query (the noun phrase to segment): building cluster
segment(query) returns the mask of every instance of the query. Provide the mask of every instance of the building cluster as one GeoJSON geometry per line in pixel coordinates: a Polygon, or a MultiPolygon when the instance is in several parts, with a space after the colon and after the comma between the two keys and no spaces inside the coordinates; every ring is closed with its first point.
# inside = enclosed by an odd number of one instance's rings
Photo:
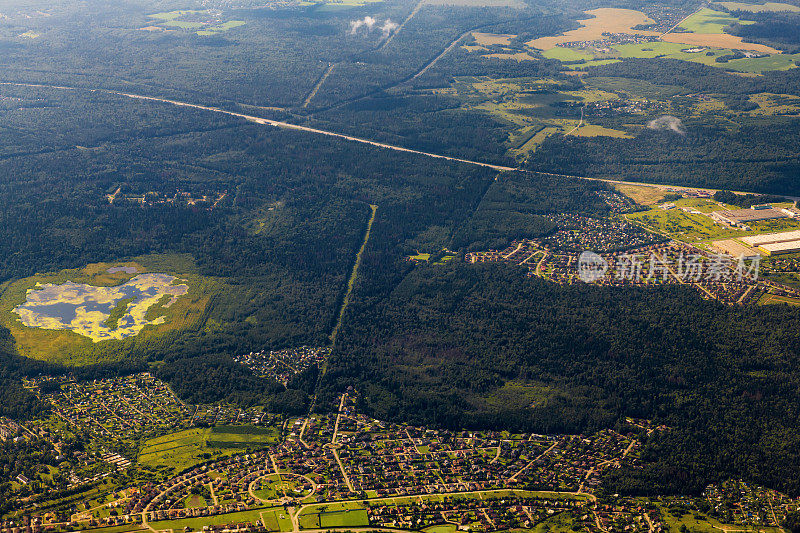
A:
{"type": "MultiPolygon", "coordinates": [[[[232,522],[224,526],[209,526],[207,531],[264,531],[270,527],[261,520],[241,522],[241,512],[264,510],[303,520],[302,505],[314,504],[318,515],[331,502],[349,502],[360,507],[370,526],[414,529],[448,524],[478,532],[534,527],[563,515],[574,530],[597,532],[660,533],[666,531],[664,512],[703,512],[726,522],[751,526],[775,526],[789,510],[796,510],[799,501],[737,481],[709,487],[701,499],[658,499],[612,498],[599,502],[593,497],[606,471],[636,464],[642,446],[638,435],[669,430],[645,420],[627,419],[628,430],[604,430],[592,435],[546,435],[442,430],[383,422],[357,412],[357,393],[351,389],[341,397],[336,412],[297,419],[287,427],[288,437],[281,443],[200,464],[163,481],[138,484],[116,494],[111,515],[99,519],[87,513],[73,515],[72,522],[86,514],[90,526],[136,524],[143,528],[164,529],[162,522],[212,516],[222,523],[230,513],[232,522]]],[[[54,526],[52,519],[44,515],[29,517],[26,530],[37,533],[54,526]]],[[[0,522],[0,531],[26,531],[24,523],[0,522]]],[[[124,459],[116,453],[106,453],[108,461],[124,459]]]]}
{"type": "Polygon", "coordinates": [[[540,240],[542,246],[552,252],[559,252],[563,251],[580,252],[586,250],[591,250],[598,253],[633,249],[663,242],[667,240],[660,235],[646,231],[635,225],[625,221],[598,219],[575,214],[555,214],[546,216],[557,225],[557,230],[540,240]]]}
{"type": "Polygon", "coordinates": [[[646,209],[627,196],[615,191],[595,191],[595,194],[599,196],[609,207],[612,212],[621,214],[634,212],[646,209]]]}
{"type": "MultiPolygon", "coordinates": [[[[167,385],[148,373],[141,373],[136,375],[85,382],[63,381],[56,392],[40,393],[41,397],[51,402],[56,416],[71,426],[89,430],[93,433],[112,438],[135,438],[161,434],[168,429],[186,427],[191,423],[194,408],[183,404],[172,392],[167,385]]],[[[34,386],[42,386],[43,379],[29,383],[34,386]]]]}
{"type": "Polygon", "coordinates": [[[741,240],[748,245],[755,248],[765,255],[776,255],[800,252],[800,230],[794,231],[764,234],[755,236],[743,237],[741,240]]]}
{"type": "Polygon", "coordinates": [[[633,99],[621,98],[613,100],[603,100],[595,102],[587,103],[584,111],[587,116],[602,117],[650,113],[667,112],[669,105],[663,102],[645,99],[633,99]]]}
{"type": "Polygon", "coordinates": [[[590,511],[586,500],[567,498],[555,498],[513,497],[493,496],[490,492],[482,499],[449,497],[442,502],[409,502],[369,505],[368,512],[370,525],[375,526],[418,530],[426,527],[450,524],[475,532],[503,530],[518,528],[530,528],[561,513],[570,512],[583,516],[587,525],[593,525],[589,517],[590,511]]]}
{"type": "Polygon", "coordinates": [[[0,440],[5,441],[12,441],[17,442],[21,440],[25,440],[35,436],[40,436],[33,433],[19,423],[4,417],[0,417],[0,440]]]}
{"type": "Polygon", "coordinates": [[[234,357],[235,361],[248,367],[257,375],[269,377],[285,384],[295,376],[314,366],[321,366],[330,354],[331,347],[315,347],[303,346],[299,347],[281,350],[252,352],[234,357]]]}
{"type": "Polygon", "coordinates": [[[755,205],[748,209],[724,210],[713,211],[709,215],[714,221],[736,227],[747,227],[748,223],[760,221],[788,218],[800,218],[800,210],[796,206],[785,208],[775,208],[770,205],[767,204],[763,205],[755,205]]]}
{"type": "Polygon", "coordinates": [[[766,293],[778,296],[800,297],[800,290],[795,289],[759,278],[759,262],[745,254],[744,258],[722,254],[713,254],[679,241],[667,241],[659,236],[642,231],[627,233],[625,228],[606,230],[607,226],[597,225],[593,232],[560,229],[546,238],[515,241],[503,251],[470,252],[465,255],[465,261],[472,263],[505,262],[527,267],[529,277],[539,277],[558,284],[582,283],[586,281],[581,274],[581,250],[598,250],[602,268],[600,276],[592,280],[594,284],[606,286],[651,286],[663,284],[684,284],[695,288],[703,298],[716,300],[730,304],[744,304],[757,301],[766,293]]]}
{"type": "Polygon", "coordinates": [[[800,257],[796,256],[787,257],[776,257],[762,263],[761,268],[761,272],[766,275],[781,273],[800,273],[800,257]]]}
{"type": "Polygon", "coordinates": [[[592,49],[599,53],[611,53],[613,46],[618,45],[647,43],[656,42],[660,40],[658,36],[630,33],[619,33],[603,32],[602,38],[593,40],[573,41],[559,44],[558,46],[569,48],[588,49],[592,49]]]}
{"type": "Polygon", "coordinates": [[[740,480],[730,480],[725,482],[709,486],[702,496],[710,503],[709,514],[723,522],[758,527],[779,527],[788,511],[795,511],[800,509],[800,503],[779,492],[750,484],[740,480]]]}
{"type": "Polygon", "coordinates": [[[113,193],[106,195],[106,199],[110,204],[121,203],[128,203],[137,204],[143,207],[150,207],[160,205],[195,206],[211,209],[215,208],[227,195],[227,191],[202,194],[198,194],[178,189],[175,192],[165,193],[153,191],[142,193],[128,193],[122,192],[122,188],[118,187],[113,193]]]}

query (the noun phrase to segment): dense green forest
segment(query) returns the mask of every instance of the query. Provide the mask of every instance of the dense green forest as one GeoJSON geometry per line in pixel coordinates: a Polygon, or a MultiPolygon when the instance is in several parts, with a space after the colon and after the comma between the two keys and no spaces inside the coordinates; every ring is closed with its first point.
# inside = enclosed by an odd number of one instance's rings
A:
{"type": "Polygon", "coordinates": [[[363,392],[361,407],[378,418],[452,427],[488,428],[553,433],[591,431],[615,425],[623,416],[646,417],[668,425],[670,430],[648,442],[642,470],[621,470],[610,483],[614,492],[657,494],[661,492],[697,493],[712,481],[738,476],[795,494],[800,493],[797,421],[800,385],[796,372],[800,350],[800,310],[787,307],[730,307],[698,298],[691,290],[679,288],[641,289],[604,288],[584,285],[562,287],[525,276],[522,269],[492,265],[457,265],[420,268],[410,273],[382,303],[352,308],[323,384],[329,394],[351,384],[363,392]],[[506,383],[528,386],[532,392],[525,404],[492,401],[506,383]]]}
{"type": "MultiPolygon", "coordinates": [[[[18,356],[8,331],[0,329],[0,417],[29,418],[45,415],[48,407],[21,386],[22,377],[68,373],[81,381],[152,370],[188,402],[217,401],[303,414],[316,391],[320,410],[331,406],[336,393],[352,385],[363,393],[360,407],[378,418],[439,426],[546,432],[580,432],[616,426],[624,416],[648,417],[671,427],[648,440],[642,469],[616,471],[604,490],[629,494],[696,493],[709,482],[736,476],[800,495],[799,384],[800,310],[778,306],[743,308],[703,301],[691,290],[564,287],[525,277],[523,270],[493,265],[414,265],[408,254],[502,248],[512,239],[544,236],[556,227],[545,215],[556,213],[610,214],[599,194],[605,184],[538,173],[545,172],[754,191],[734,200],[745,206],[797,193],[800,164],[798,115],[758,117],[745,114],[759,107],[748,98],[759,93],[800,96],[800,68],[743,78],[713,67],[669,59],[634,59],[588,68],[578,77],[564,72],[565,65],[534,52],[535,60],[489,59],[458,46],[475,30],[517,35],[512,44],[577,28],[583,10],[608,5],[599,1],[529,1],[526,9],[424,6],[391,41],[378,30],[350,31],[351,23],[366,16],[403,21],[414,5],[394,0],[345,10],[219,8],[221,18],[245,20],[244,25],[217,35],[143,30],[155,12],[188,7],[177,1],[122,3],[33,0],[17,10],[14,0],[0,0],[0,70],[0,125],[0,283],[44,272],[154,254],[184,254],[192,272],[219,284],[199,325],[145,351],[134,349],[122,359],[74,369],[18,356]],[[490,169],[251,123],[228,115],[107,93],[100,88],[210,105],[452,156],[515,166],[508,149],[514,124],[501,116],[472,108],[448,89],[467,77],[551,80],[555,91],[581,91],[598,79],[646,82],[669,93],[668,109],[679,113],[686,134],[647,128],[644,114],[631,138],[551,136],[520,164],[530,172],[498,173],[490,169]],[[328,343],[372,206],[378,207],[351,301],[319,391],[316,368],[297,376],[286,385],[254,376],[231,357],[244,352],[328,343]],[[688,94],[712,95],[724,104],[726,116],[694,113],[688,94]],[[167,198],[180,192],[211,201],[143,203],[123,197],[167,198]],[[19,84],[63,85],[69,88],[27,87],[19,84]]],[[[756,24],[732,26],[729,32],[790,51],[797,47],[795,15],[736,14],[756,24]]],[[[0,467],[6,476],[53,460],[6,443],[0,449],[0,467]]],[[[625,127],[627,116],[590,118],[607,127],[625,127]]],[[[577,121],[580,106],[575,102],[556,116],[577,121]]],[[[626,0],[613,5],[640,10],[645,2],[626,0]]]]}

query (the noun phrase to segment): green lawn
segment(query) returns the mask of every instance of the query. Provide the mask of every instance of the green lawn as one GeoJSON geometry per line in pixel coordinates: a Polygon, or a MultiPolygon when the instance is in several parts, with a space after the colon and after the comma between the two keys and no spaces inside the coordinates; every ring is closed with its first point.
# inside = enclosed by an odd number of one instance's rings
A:
{"type": "MultiPolygon", "coordinates": [[[[191,528],[195,531],[201,531],[204,526],[209,526],[214,525],[261,521],[261,516],[263,512],[266,521],[267,516],[273,513],[284,514],[283,509],[278,511],[252,510],[204,517],[190,518],[152,522],[150,524],[154,529],[159,530],[171,529],[175,531],[181,531],[187,526],[191,528]]],[[[287,519],[283,521],[276,519],[277,523],[281,527],[283,531],[291,531],[292,527],[291,520],[287,519]]]]}
{"type": "Polygon", "coordinates": [[[346,527],[369,526],[368,512],[364,509],[353,509],[347,510],[331,512],[325,512],[320,514],[320,527],[324,528],[335,527],[346,527]]]}

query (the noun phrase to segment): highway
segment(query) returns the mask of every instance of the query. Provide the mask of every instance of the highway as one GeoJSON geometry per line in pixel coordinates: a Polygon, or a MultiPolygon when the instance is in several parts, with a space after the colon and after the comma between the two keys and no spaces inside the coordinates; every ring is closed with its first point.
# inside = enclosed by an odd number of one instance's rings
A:
{"type": "MultiPolygon", "coordinates": [[[[479,161],[448,156],[404,147],[321,129],[236,112],[216,107],[190,103],[176,100],[105,89],[98,89],[15,82],[0,82],[0,85],[40,88],[110,94],[138,100],[167,104],[179,107],[202,110],[226,115],[239,118],[257,124],[337,138],[352,142],[360,143],[393,151],[414,154],[432,158],[482,167],[504,172],[515,171],[574,179],[585,179],[601,181],[612,183],[649,186],[660,188],[668,188],[676,190],[699,190],[714,193],[715,189],[627,181],[529,170],[479,161]]],[[[794,201],[800,200],[800,197],[785,196],[794,201]]],[[[743,194],[749,191],[735,191],[743,194]]]]}

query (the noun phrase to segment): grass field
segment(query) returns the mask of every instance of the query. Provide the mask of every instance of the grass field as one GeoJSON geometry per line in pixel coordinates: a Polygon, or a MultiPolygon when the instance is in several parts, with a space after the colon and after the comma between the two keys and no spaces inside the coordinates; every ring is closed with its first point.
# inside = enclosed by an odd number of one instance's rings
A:
{"type": "Polygon", "coordinates": [[[489,46],[497,44],[508,46],[510,43],[511,39],[516,37],[516,35],[508,34],[495,34],[489,33],[473,32],[472,35],[478,44],[484,46],[489,46]]]}
{"type": "Polygon", "coordinates": [[[707,8],[702,8],[688,18],[681,22],[680,27],[690,32],[708,34],[719,33],[723,33],[724,28],[732,24],[737,23],[745,25],[755,23],[752,21],[744,21],[725,12],[714,10],[707,8]]]}
{"type": "Polygon", "coordinates": [[[574,131],[571,135],[582,137],[598,137],[603,136],[603,137],[626,138],[634,138],[624,131],[604,127],[597,125],[587,124],[585,123],[581,127],[574,131]]]}
{"type": "Polygon", "coordinates": [[[219,426],[212,428],[193,428],[145,441],[138,458],[140,464],[154,469],[169,468],[179,471],[206,460],[213,456],[218,457],[240,452],[244,449],[264,447],[277,441],[278,435],[277,427],[238,426],[219,426]]]}
{"type": "Polygon", "coordinates": [[[200,31],[196,31],[197,35],[206,36],[215,35],[229,30],[235,28],[245,25],[246,23],[245,21],[237,20],[232,20],[223,23],[208,27],[200,31]]]}
{"type": "Polygon", "coordinates": [[[690,531],[694,533],[719,533],[726,531],[734,530],[740,532],[778,533],[783,531],[779,528],[764,526],[726,525],[709,516],[700,515],[700,519],[694,518],[694,514],[688,513],[679,518],[674,516],[662,506],[659,506],[666,525],[669,531],[679,531],[683,525],[690,531]]]}
{"type": "Polygon", "coordinates": [[[162,12],[148,15],[148,17],[162,21],[170,21],[175,20],[182,17],[190,15],[195,15],[203,13],[207,13],[207,11],[199,10],[176,10],[168,12],[162,12]]]}
{"type": "Polygon", "coordinates": [[[758,303],[759,305],[776,304],[784,303],[789,305],[796,306],[800,306],[800,299],[788,297],[769,294],[765,294],[759,299],[758,303]]]}
{"type": "Polygon", "coordinates": [[[211,432],[209,428],[193,428],[146,441],[138,457],[140,465],[154,469],[171,469],[177,472],[209,459],[210,457],[224,455],[220,451],[212,449],[205,444],[211,432]]]}
{"type": "Polygon", "coordinates": [[[552,127],[546,127],[541,129],[516,150],[522,154],[527,154],[536,150],[537,147],[542,144],[547,137],[560,131],[560,128],[552,127]]]}
{"type": "Polygon", "coordinates": [[[717,4],[732,11],[746,11],[759,13],[764,12],[800,12],[800,7],[790,4],[784,3],[768,2],[760,4],[737,2],[717,2],[717,4]]]}
{"type": "Polygon", "coordinates": [[[300,515],[299,520],[301,527],[306,529],[321,528],[344,527],[361,527],[369,525],[369,519],[365,507],[359,503],[351,502],[353,503],[336,503],[315,505],[308,508],[300,515]]]}
{"type": "Polygon", "coordinates": [[[441,525],[431,526],[422,530],[426,533],[454,533],[458,531],[458,527],[454,524],[448,524],[446,525],[441,525]]]}
{"type": "Polygon", "coordinates": [[[426,0],[425,4],[432,5],[461,6],[464,7],[508,7],[520,9],[523,9],[527,7],[525,3],[520,0],[426,0]]]}
{"type": "Polygon", "coordinates": [[[684,211],[681,207],[690,208],[701,213],[708,213],[714,210],[723,209],[737,209],[737,207],[718,203],[704,199],[682,199],[674,202],[677,208],[669,210],[663,210],[659,208],[625,215],[627,219],[639,223],[652,230],[686,242],[698,242],[737,237],[741,237],[787,230],[800,229],[800,221],[791,218],[760,221],[749,224],[751,231],[747,231],[732,227],[720,225],[704,214],[697,214],[684,211]]]}
{"type": "Polygon", "coordinates": [[[292,525],[287,513],[281,508],[280,510],[253,510],[230,513],[204,517],[152,522],[149,524],[156,530],[165,530],[170,529],[174,531],[182,531],[186,526],[195,531],[202,531],[204,526],[208,526],[224,524],[261,521],[263,516],[265,522],[272,531],[292,531],[292,525]],[[279,519],[282,514],[285,519],[279,519]]]}
{"type": "Polygon", "coordinates": [[[315,7],[319,10],[324,11],[332,11],[344,9],[349,9],[366,5],[372,3],[380,2],[383,0],[320,0],[316,1],[312,0],[302,0],[298,5],[302,7],[315,7]]]}
{"type": "Polygon", "coordinates": [[[211,429],[210,433],[207,437],[207,446],[217,448],[239,448],[260,447],[268,445],[277,441],[278,437],[278,432],[276,428],[272,427],[265,428],[252,426],[218,426],[211,429]]]}
{"type": "Polygon", "coordinates": [[[667,211],[656,208],[649,211],[638,212],[626,215],[629,220],[638,222],[658,232],[667,234],[674,238],[688,242],[704,241],[724,237],[741,235],[743,232],[727,228],[714,223],[711,219],[706,216],[689,213],[679,209],[674,209],[667,211]]]}
{"type": "Polygon", "coordinates": [[[186,30],[196,30],[197,35],[204,36],[215,35],[246,24],[245,21],[237,20],[233,20],[220,23],[216,23],[211,16],[213,14],[208,10],[177,10],[173,11],[158,13],[148,15],[148,17],[157,21],[158,26],[166,28],[176,28],[186,30]]]}
{"type": "Polygon", "coordinates": [[[652,205],[661,201],[664,197],[665,192],[660,188],[653,186],[638,185],[618,184],[612,184],[618,191],[632,199],[639,204],[644,205],[652,205]]]}
{"type": "Polygon", "coordinates": [[[536,404],[541,404],[558,392],[555,388],[536,384],[512,382],[506,382],[503,386],[495,390],[490,395],[474,400],[492,408],[501,408],[524,409],[536,404]]]}
{"type": "MultiPolygon", "coordinates": [[[[47,274],[39,274],[7,284],[0,295],[0,324],[11,331],[21,356],[78,366],[127,357],[133,352],[143,351],[151,342],[159,342],[166,335],[197,326],[202,318],[212,294],[220,290],[219,282],[194,274],[196,267],[191,257],[182,255],[151,255],[124,262],[91,264],[81,269],[73,269],[47,274]],[[149,273],[165,273],[185,280],[189,293],[176,299],[173,305],[166,307],[167,299],[157,299],[147,305],[147,309],[128,309],[128,319],[131,313],[136,313],[135,322],[151,321],[135,334],[101,341],[66,329],[45,329],[25,326],[20,320],[20,315],[11,311],[28,300],[27,291],[38,284],[62,285],[67,282],[95,287],[115,287],[127,283],[136,276],[149,273]],[[135,272],[107,272],[114,267],[133,267],[135,272]]],[[[124,314],[122,299],[109,315],[76,315],[76,327],[87,327],[91,333],[100,326],[94,322],[111,320],[111,325],[124,314]]]]}
{"type": "Polygon", "coordinates": [[[586,61],[594,59],[594,54],[578,49],[556,46],[542,52],[542,56],[549,59],[556,59],[564,62],[579,61],[586,60],[586,61]]]}
{"type": "Polygon", "coordinates": [[[205,25],[201,22],[197,22],[176,20],[168,20],[160,24],[167,27],[172,27],[189,30],[202,28],[205,25]]]}
{"type": "Polygon", "coordinates": [[[327,512],[321,513],[319,517],[320,521],[320,527],[324,528],[335,527],[356,527],[369,525],[369,520],[366,509],[354,509],[334,512],[327,512]]]}

